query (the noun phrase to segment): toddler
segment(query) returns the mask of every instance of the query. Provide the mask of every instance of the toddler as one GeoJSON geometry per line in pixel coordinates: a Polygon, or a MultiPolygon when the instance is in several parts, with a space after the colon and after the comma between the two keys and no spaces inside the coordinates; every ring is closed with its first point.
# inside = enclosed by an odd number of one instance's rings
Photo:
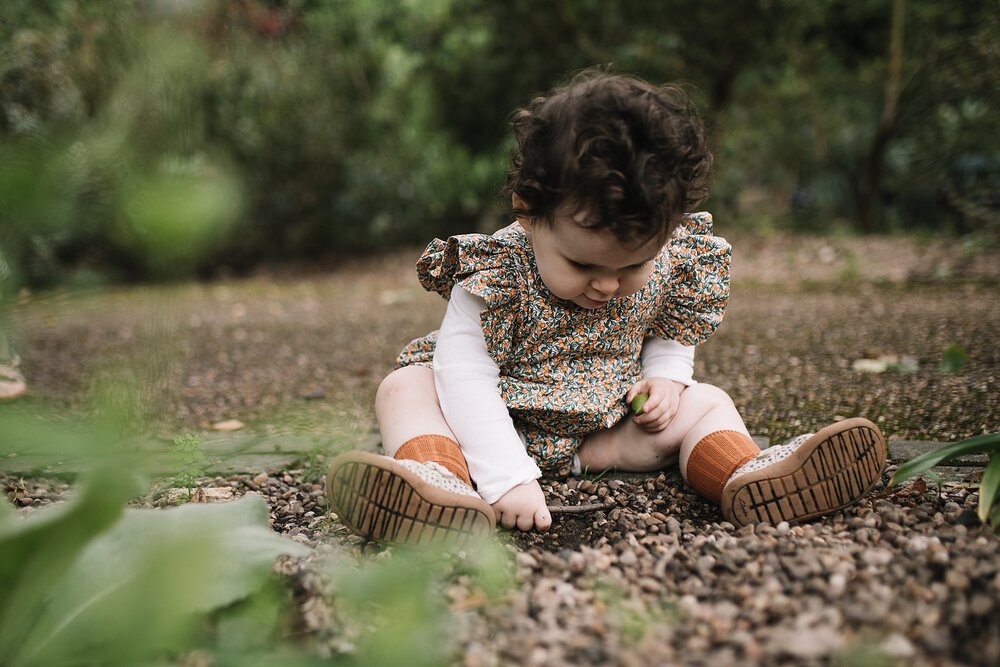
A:
{"type": "Polygon", "coordinates": [[[421,285],[450,299],[440,330],[409,343],[377,391],[376,413],[386,456],[351,451],[331,463],[326,484],[331,507],[351,530],[371,539],[391,543],[421,543],[446,537],[469,541],[502,527],[545,530],[552,523],[538,477],[606,471],[655,471],[677,462],[684,479],[734,524],[801,520],[822,515],[857,501],[878,481],[886,459],[885,442],[877,427],[865,419],[850,419],[761,452],[752,440],[731,399],[721,389],[692,379],[694,347],[709,338],[720,324],[729,294],[730,245],[713,234],[711,215],[691,212],[706,197],[711,158],[701,122],[680,88],[654,85],[629,76],[591,70],[532,102],[512,116],[517,143],[506,185],[516,222],[492,235],[470,234],[432,241],[416,265],[421,285]],[[648,397],[638,414],[629,415],[629,402],[641,393],[648,397]]]}

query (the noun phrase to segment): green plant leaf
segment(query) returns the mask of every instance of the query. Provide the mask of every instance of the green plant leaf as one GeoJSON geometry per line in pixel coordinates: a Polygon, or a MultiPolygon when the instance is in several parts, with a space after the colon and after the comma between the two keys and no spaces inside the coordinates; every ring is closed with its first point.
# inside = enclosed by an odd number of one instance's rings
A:
{"type": "Polygon", "coordinates": [[[35,620],[28,635],[7,654],[11,665],[130,664],[164,651],[185,648],[201,615],[244,598],[259,590],[270,575],[274,559],[280,555],[304,555],[309,549],[268,531],[268,508],[260,497],[248,496],[231,503],[187,505],[166,510],[129,509],[119,522],[88,545],[70,569],[44,596],[44,609],[35,620]]]}
{"type": "Polygon", "coordinates": [[[218,650],[223,653],[240,654],[264,651],[275,644],[275,632],[281,620],[282,604],[285,592],[278,581],[270,581],[258,593],[227,608],[219,614],[216,630],[218,650]]]}
{"type": "Polygon", "coordinates": [[[1000,449],[994,451],[983,475],[979,491],[978,515],[981,521],[985,523],[990,516],[990,510],[1000,499],[1000,449]]]}
{"type": "Polygon", "coordinates": [[[151,269],[163,275],[169,275],[193,264],[219,241],[237,218],[242,204],[239,182],[217,165],[207,165],[193,173],[158,173],[138,179],[123,191],[121,238],[142,256],[151,269]]]}
{"type": "Polygon", "coordinates": [[[0,590],[5,591],[0,597],[0,655],[9,660],[20,651],[25,637],[45,613],[46,597],[54,582],[60,580],[71,567],[74,561],[93,539],[117,520],[127,499],[140,492],[139,485],[128,475],[118,470],[102,468],[90,473],[76,497],[67,502],[34,512],[28,519],[20,519],[9,511],[0,512],[0,590]]]}
{"type": "Polygon", "coordinates": [[[0,540],[5,533],[8,523],[13,523],[16,518],[16,514],[10,503],[6,501],[0,500],[0,540]]]}
{"type": "Polygon", "coordinates": [[[940,369],[942,373],[952,373],[960,370],[969,362],[969,356],[962,348],[956,345],[950,345],[943,351],[940,369]]]}
{"type": "Polygon", "coordinates": [[[900,465],[889,481],[889,486],[896,485],[941,463],[964,455],[987,452],[995,452],[1000,450],[1000,433],[991,433],[967,439],[946,445],[940,448],[917,457],[900,465]]]}
{"type": "Polygon", "coordinates": [[[103,421],[81,419],[71,424],[56,420],[55,413],[42,412],[38,414],[5,414],[0,417],[3,435],[0,439],[0,460],[12,455],[38,460],[38,468],[59,462],[72,470],[85,470],[98,467],[109,468],[129,467],[122,460],[133,453],[131,440],[123,437],[120,430],[113,430],[113,408],[100,403],[94,408],[103,410],[106,417],[103,421]]]}

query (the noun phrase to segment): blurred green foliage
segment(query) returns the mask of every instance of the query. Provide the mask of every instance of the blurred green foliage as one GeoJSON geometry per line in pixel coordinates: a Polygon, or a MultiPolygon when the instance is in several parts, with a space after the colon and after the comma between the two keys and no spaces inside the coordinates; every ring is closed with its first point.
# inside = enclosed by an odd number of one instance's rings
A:
{"type": "Polygon", "coordinates": [[[197,484],[197,479],[205,475],[208,459],[204,452],[202,440],[199,436],[189,433],[175,437],[171,442],[171,451],[177,471],[172,482],[177,486],[187,490],[187,498],[189,501],[197,484]]]}
{"type": "Polygon", "coordinates": [[[954,373],[959,371],[967,365],[969,361],[968,353],[961,347],[953,344],[945,348],[942,353],[942,357],[940,367],[941,372],[946,373],[954,373]]]}
{"type": "Polygon", "coordinates": [[[125,508],[128,501],[144,491],[134,472],[143,468],[134,446],[108,409],[97,421],[58,426],[52,416],[13,410],[0,410],[0,458],[30,452],[63,461],[67,456],[81,458],[88,469],[70,500],[18,516],[6,499],[0,500],[0,628],[0,651],[5,665],[137,665],[199,646],[213,646],[212,632],[217,632],[219,651],[238,652],[253,648],[262,636],[276,642],[285,597],[274,595],[272,566],[278,555],[305,556],[310,550],[268,530],[268,508],[260,497],[248,496],[232,503],[191,505],[167,510],[125,508]],[[256,639],[243,639],[238,631],[256,618],[256,639]]]}
{"type": "Polygon", "coordinates": [[[67,421],[58,411],[0,405],[0,461],[26,457],[83,469],[71,497],[59,503],[17,512],[4,497],[0,502],[0,663],[13,666],[117,665],[192,664],[180,658],[192,650],[216,665],[363,665],[367,667],[446,664],[458,649],[449,628],[459,610],[497,603],[514,586],[511,554],[495,541],[453,554],[444,543],[421,550],[393,549],[374,557],[338,549],[324,557],[268,529],[268,505],[253,493],[229,503],[190,503],[166,509],[128,507],[147,489],[139,476],[181,453],[180,475],[197,475],[197,437],[180,436],[160,454],[141,444],[127,411],[105,398],[94,403],[93,418],[67,421]],[[295,578],[277,579],[272,570],[278,556],[310,557],[312,570],[329,581],[325,603],[332,614],[318,631],[302,633],[302,618],[290,612],[295,578]],[[332,659],[319,658],[332,649],[341,652],[332,659]]]}
{"type": "Polygon", "coordinates": [[[434,667],[455,662],[460,648],[453,629],[461,610],[498,603],[514,585],[514,566],[509,554],[496,542],[490,541],[456,554],[449,553],[446,545],[440,544],[414,549],[399,548],[384,558],[357,564],[342,558],[332,558],[324,564],[333,585],[332,606],[336,613],[338,629],[353,646],[352,655],[344,662],[361,667],[434,667]],[[456,582],[461,584],[459,590],[468,591],[468,599],[449,600],[449,588],[456,582]]]}
{"type": "Polygon", "coordinates": [[[845,227],[868,231],[922,229],[1000,235],[1000,120],[994,112],[1000,88],[1000,6],[976,0],[755,0],[731,3],[572,0],[568,2],[454,0],[390,3],[373,0],[216,0],[212,2],[109,0],[15,0],[5,3],[0,37],[0,267],[31,284],[71,281],[99,270],[111,279],[169,277],[271,259],[364,249],[500,225],[508,209],[497,197],[510,148],[505,119],[512,109],[580,68],[602,63],[658,81],[688,82],[710,123],[717,157],[714,194],[708,208],[750,226],[845,227]]]}

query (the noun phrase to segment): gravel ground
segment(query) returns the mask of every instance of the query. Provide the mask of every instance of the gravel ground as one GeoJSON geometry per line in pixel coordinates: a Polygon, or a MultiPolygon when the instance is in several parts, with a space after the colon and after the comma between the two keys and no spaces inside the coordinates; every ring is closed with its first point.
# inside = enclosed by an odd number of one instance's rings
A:
{"type": "MultiPolygon", "coordinates": [[[[453,662],[470,667],[511,664],[537,665],[670,664],[713,665],[829,664],[996,665],[1000,659],[1000,539],[978,525],[974,510],[978,496],[968,483],[929,489],[922,483],[877,493],[857,506],[809,524],[735,528],[685,486],[675,471],[648,477],[633,475],[545,482],[550,502],[566,506],[597,505],[603,508],[583,513],[558,513],[549,532],[500,536],[514,564],[513,585],[503,598],[488,600],[468,578],[449,576],[445,592],[449,604],[453,662]]],[[[317,549],[313,557],[281,564],[296,599],[301,635],[311,650],[326,656],[350,649],[349,630],[339,623],[337,590],[324,575],[323,559],[333,555],[360,563],[402,557],[391,550],[371,550],[326,515],[323,486],[299,470],[201,480],[204,487],[231,487],[236,495],[259,493],[269,501],[273,529],[317,549]]],[[[68,484],[55,480],[17,480],[0,477],[17,501],[34,509],[66,496],[68,484]]]]}
{"type": "MultiPolygon", "coordinates": [[[[964,481],[881,490],[857,506],[809,524],[735,529],[687,488],[674,470],[651,476],[609,475],[595,479],[545,480],[550,504],[599,506],[583,513],[560,512],[548,533],[500,535],[515,577],[507,595],[485,599],[468,577],[451,576],[443,592],[451,608],[453,662],[464,665],[833,664],[994,665],[1000,663],[1000,541],[975,521],[976,473],[964,481]]],[[[238,418],[257,430],[321,432],[335,423],[368,439],[373,391],[403,342],[435,326],[444,305],[416,287],[411,268],[415,252],[358,262],[325,276],[271,273],[247,280],[80,295],[27,296],[11,315],[32,394],[22,405],[52,404],[86,411],[87,398],[113,381],[137,379],[147,387],[144,414],[161,433],[203,429],[221,419],[238,418]]],[[[772,244],[739,267],[730,311],[721,330],[698,354],[697,376],[726,388],[742,408],[751,431],[776,441],[841,417],[862,414],[878,422],[891,439],[951,440],[1000,429],[1000,354],[995,343],[1000,317],[1000,287],[980,261],[971,277],[940,247],[897,240],[891,271],[867,255],[866,244],[840,240],[775,249],[772,244]],[[913,358],[910,371],[869,374],[851,370],[855,360],[893,354],[913,358]],[[957,374],[940,373],[941,353],[953,343],[969,354],[970,363],[957,374]],[[808,282],[787,283],[796,266],[812,266],[808,282]],[[926,282],[926,277],[945,275],[949,282],[926,282]]],[[[315,468],[201,479],[202,486],[260,493],[270,502],[274,530],[316,547],[315,557],[281,565],[295,594],[302,638],[320,654],[343,652],[351,642],[337,612],[338,596],[319,566],[329,553],[363,563],[402,557],[363,545],[328,515],[315,468]]],[[[64,497],[70,487],[61,480],[0,476],[9,496],[28,512],[64,497]]]]}

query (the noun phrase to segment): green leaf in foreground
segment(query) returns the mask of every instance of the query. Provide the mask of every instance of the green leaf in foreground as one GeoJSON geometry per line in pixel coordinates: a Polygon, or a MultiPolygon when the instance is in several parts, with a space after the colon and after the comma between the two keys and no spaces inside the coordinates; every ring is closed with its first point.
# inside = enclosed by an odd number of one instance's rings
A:
{"type": "Polygon", "coordinates": [[[121,204],[123,213],[118,231],[120,241],[137,253],[157,275],[174,275],[195,264],[207,252],[212,250],[238,218],[242,205],[242,195],[238,180],[219,165],[198,165],[196,161],[179,169],[164,169],[144,177],[136,176],[123,191],[121,204]]]}
{"type": "Polygon", "coordinates": [[[335,598],[331,601],[344,625],[342,629],[355,645],[355,664],[367,667],[433,667],[454,662],[458,648],[454,640],[454,610],[493,604],[513,587],[514,566],[510,554],[495,542],[489,541],[465,549],[457,554],[448,553],[447,544],[434,544],[412,549],[397,548],[385,559],[353,563],[342,557],[326,561],[324,566],[334,584],[335,598]],[[457,580],[470,597],[448,601],[445,594],[457,580]]]}
{"type": "MultiPolygon", "coordinates": [[[[984,472],[981,483],[979,493],[980,494],[977,513],[981,521],[985,522],[990,518],[991,508],[1000,501],[1000,447],[998,450],[993,452],[990,462],[984,472]]],[[[995,528],[999,526],[994,524],[995,528]]]]}
{"type": "Polygon", "coordinates": [[[304,555],[309,549],[276,535],[267,528],[268,509],[261,497],[247,496],[233,503],[188,505],[167,510],[128,509],[119,522],[88,544],[63,577],[52,583],[27,634],[17,642],[6,645],[8,665],[132,664],[164,652],[187,648],[201,615],[245,598],[258,591],[270,577],[274,560],[278,555],[304,555]]]}
{"type": "Polygon", "coordinates": [[[114,469],[97,469],[90,474],[79,493],[71,500],[34,513],[29,520],[16,516],[4,498],[0,500],[0,592],[0,655],[17,665],[13,658],[22,652],[25,638],[44,616],[49,592],[54,582],[59,581],[73,565],[88,544],[120,518],[125,502],[140,491],[139,485],[128,475],[114,469]]]}
{"type": "Polygon", "coordinates": [[[960,370],[969,362],[969,357],[965,350],[956,345],[950,345],[943,351],[940,369],[942,373],[952,373],[960,370]]]}
{"type": "Polygon", "coordinates": [[[949,444],[940,448],[917,457],[900,465],[889,481],[889,486],[900,484],[910,478],[920,474],[943,462],[965,455],[995,452],[1000,450],[1000,433],[990,433],[949,444]]]}

